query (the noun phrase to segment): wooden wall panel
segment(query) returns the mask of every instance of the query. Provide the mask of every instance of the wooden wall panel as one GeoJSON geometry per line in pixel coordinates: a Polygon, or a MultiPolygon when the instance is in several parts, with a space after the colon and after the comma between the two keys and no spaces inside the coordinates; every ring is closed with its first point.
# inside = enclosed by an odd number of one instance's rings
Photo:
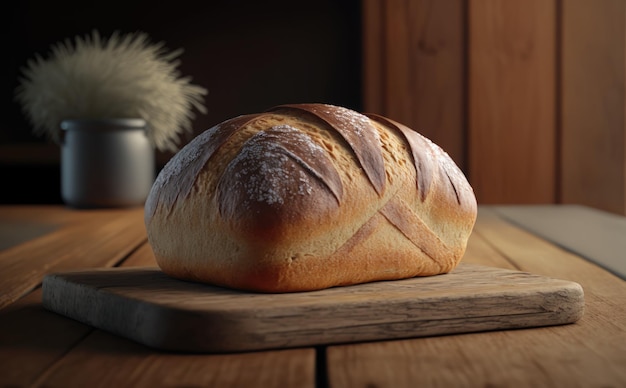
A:
{"type": "Polygon", "coordinates": [[[422,132],[447,150],[464,170],[475,190],[479,203],[576,203],[626,215],[626,0],[367,0],[363,0],[364,66],[364,107],[403,122],[422,132]]]}
{"type": "Polygon", "coordinates": [[[567,0],[562,3],[562,147],[561,201],[567,203],[580,203],[622,214],[626,213],[625,193],[626,177],[625,173],[626,149],[625,124],[625,89],[626,2],[622,0],[567,0]]]}
{"type": "Polygon", "coordinates": [[[386,59],[383,55],[384,50],[383,41],[385,33],[383,29],[384,25],[383,0],[362,0],[362,26],[363,78],[362,82],[363,96],[363,106],[365,111],[376,113],[384,114],[383,91],[383,81],[384,69],[386,65],[386,59]]]}
{"type": "Polygon", "coordinates": [[[464,78],[465,64],[465,35],[464,0],[363,0],[364,37],[364,110],[381,114],[403,123],[420,132],[438,144],[464,169],[465,165],[465,82],[464,78]]]}
{"type": "Polygon", "coordinates": [[[470,0],[468,4],[469,44],[469,90],[468,94],[469,134],[469,179],[475,190],[479,203],[553,203],[556,195],[556,77],[556,2],[552,0],[509,1],[505,0],[470,0]]]}

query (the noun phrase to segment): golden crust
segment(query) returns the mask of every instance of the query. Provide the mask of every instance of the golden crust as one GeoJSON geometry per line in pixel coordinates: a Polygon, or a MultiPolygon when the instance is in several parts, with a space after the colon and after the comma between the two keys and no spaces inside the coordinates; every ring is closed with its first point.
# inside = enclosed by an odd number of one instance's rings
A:
{"type": "Polygon", "coordinates": [[[446,153],[429,140],[399,123],[376,115],[365,116],[344,108],[320,104],[301,104],[278,107],[262,114],[241,116],[225,122],[198,136],[171,159],[158,176],[146,203],[145,221],[149,240],[161,269],[172,277],[240,289],[265,292],[294,292],[375,281],[441,274],[452,270],[461,260],[476,218],[476,198],[466,178],[446,153]]]}

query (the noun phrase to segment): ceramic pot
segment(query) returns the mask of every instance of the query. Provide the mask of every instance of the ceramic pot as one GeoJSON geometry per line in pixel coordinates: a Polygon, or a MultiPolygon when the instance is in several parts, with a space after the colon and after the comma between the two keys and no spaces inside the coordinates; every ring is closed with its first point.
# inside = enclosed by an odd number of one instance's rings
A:
{"type": "Polygon", "coordinates": [[[61,193],[63,201],[69,206],[78,208],[127,207],[142,205],[151,189],[155,176],[155,153],[146,133],[146,122],[142,119],[124,119],[93,120],[83,119],[65,120],[60,124],[63,131],[61,150],[61,193]]]}

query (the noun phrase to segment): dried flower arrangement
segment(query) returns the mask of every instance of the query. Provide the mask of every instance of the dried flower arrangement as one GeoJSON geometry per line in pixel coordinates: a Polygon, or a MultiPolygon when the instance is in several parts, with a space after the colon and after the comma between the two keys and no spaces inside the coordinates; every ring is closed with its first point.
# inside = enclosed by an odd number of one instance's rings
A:
{"type": "Polygon", "coordinates": [[[154,146],[160,150],[177,151],[181,133],[191,131],[191,123],[195,116],[193,109],[205,114],[204,97],[207,92],[206,88],[191,84],[189,77],[181,77],[178,69],[181,50],[167,51],[163,42],[155,44],[150,43],[147,33],[139,32],[122,35],[118,32],[113,33],[108,40],[100,37],[99,31],[93,31],[91,36],[76,37],[74,46],[69,40],[52,45],[50,57],[46,60],[37,54],[22,70],[21,82],[15,91],[15,96],[31,124],[36,135],[45,136],[57,142],[60,138],[60,121],[67,119],[143,118],[146,122],[148,136],[154,146]]]}

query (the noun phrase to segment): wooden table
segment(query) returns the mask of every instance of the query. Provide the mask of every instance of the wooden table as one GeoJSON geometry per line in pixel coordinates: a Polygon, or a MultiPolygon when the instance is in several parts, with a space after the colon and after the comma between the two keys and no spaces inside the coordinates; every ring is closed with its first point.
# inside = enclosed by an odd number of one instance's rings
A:
{"type": "Polygon", "coordinates": [[[142,208],[119,210],[74,210],[60,206],[0,206],[0,386],[121,387],[193,386],[286,387],[626,387],[626,258],[626,218],[578,206],[482,206],[464,261],[474,263],[523,271],[578,282],[585,291],[585,315],[578,322],[568,325],[319,347],[230,354],[186,354],[158,351],[45,310],[41,304],[41,281],[47,273],[80,268],[156,265],[145,235],[142,208]]]}

